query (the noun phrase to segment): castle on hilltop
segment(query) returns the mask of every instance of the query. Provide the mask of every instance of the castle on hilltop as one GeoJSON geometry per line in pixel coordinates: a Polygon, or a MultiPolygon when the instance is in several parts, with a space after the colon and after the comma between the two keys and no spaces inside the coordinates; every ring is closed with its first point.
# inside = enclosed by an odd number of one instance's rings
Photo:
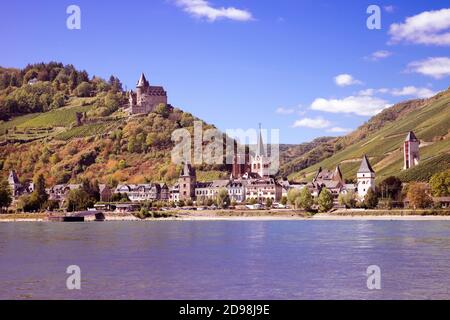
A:
{"type": "Polygon", "coordinates": [[[154,111],[156,107],[160,104],[165,104],[166,106],[168,100],[166,92],[162,86],[151,86],[149,82],[145,76],[143,72],[136,86],[136,92],[131,91],[130,89],[129,96],[130,114],[147,114],[154,111]]]}

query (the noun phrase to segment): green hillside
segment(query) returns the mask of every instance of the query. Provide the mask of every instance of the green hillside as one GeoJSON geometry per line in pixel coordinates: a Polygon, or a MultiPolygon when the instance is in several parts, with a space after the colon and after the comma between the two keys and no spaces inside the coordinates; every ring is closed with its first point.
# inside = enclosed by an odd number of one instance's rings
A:
{"type": "Polygon", "coordinates": [[[449,168],[450,160],[450,91],[448,90],[430,99],[426,103],[382,127],[378,130],[368,135],[363,139],[349,146],[316,164],[298,172],[291,174],[290,178],[297,180],[310,179],[315,171],[320,167],[331,169],[337,165],[341,166],[345,178],[350,179],[354,178],[362,156],[366,153],[376,173],[378,181],[388,176],[393,175],[400,177],[403,181],[419,180],[426,181],[434,173],[449,168]],[[409,170],[403,171],[403,158],[402,147],[407,134],[411,130],[415,132],[417,137],[421,140],[420,156],[421,160],[419,166],[409,170]]]}

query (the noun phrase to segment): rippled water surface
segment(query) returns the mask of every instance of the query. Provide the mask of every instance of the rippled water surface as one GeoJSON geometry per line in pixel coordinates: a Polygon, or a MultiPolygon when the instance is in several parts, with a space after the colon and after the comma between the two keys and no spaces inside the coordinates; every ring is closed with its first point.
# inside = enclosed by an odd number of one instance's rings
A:
{"type": "Polygon", "coordinates": [[[162,221],[156,222],[52,223],[0,223],[0,299],[239,299],[450,299],[450,222],[398,221],[232,221],[186,222],[162,221]],[[66,290],[66,267],[77,264],[82,269],[82,290],[66,290]],[[379,265],[382,273],[382,290],[368,291],[366,270],[369,265],[379,265]]]}

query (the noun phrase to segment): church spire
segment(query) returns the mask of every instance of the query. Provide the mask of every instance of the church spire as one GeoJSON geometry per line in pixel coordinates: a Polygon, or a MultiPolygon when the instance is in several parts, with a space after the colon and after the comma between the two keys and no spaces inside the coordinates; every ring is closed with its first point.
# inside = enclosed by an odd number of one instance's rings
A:
{"type": "Polygon", "coordinates": [[[264,156],[266,155],[265,152],[263,140],[262,136],[262,132],[261,123],[259,125],[259,131],[257,143],[256,155],[259,156],[264,156]]]}

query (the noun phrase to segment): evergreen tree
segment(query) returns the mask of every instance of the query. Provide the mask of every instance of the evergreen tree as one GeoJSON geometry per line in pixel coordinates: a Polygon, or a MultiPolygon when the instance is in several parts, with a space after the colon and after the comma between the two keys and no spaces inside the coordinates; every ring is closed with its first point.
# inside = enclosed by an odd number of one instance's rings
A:
{"type": "Polygon", "coordinates": [[[322,212],[327,212],[333,208],[333,197],[331,193],[328,189],[324,188],[323,188],[320,194],[318,199],[319,211],[322,212]]]}
{"type": "Polygon", "coordinates": [[[301,208],[307,211],[311,210],[311,208],[313,204],[313,198],[308,188],[307,187],[303,187],[305,188],[301,189],[299,197],[299,203],[298,203],[301,208]]]}

